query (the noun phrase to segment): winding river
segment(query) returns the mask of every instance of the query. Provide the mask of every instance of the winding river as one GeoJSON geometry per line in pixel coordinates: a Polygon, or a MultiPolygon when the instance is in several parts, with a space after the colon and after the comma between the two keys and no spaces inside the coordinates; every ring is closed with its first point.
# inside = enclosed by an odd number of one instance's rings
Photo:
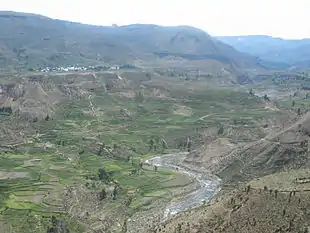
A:
{"type": "Polygon", "coordinates": [[[190,177],[195,179],[198,185],[198,188],[194,190],[185,196],[180,202],[171,204],[166,207],[165,214],[164,218],[167,218],[178,213],[185,211],[189,209],[201,205],[205,201],[209,201],[213,196],[219,189],[220,180],[205,173],[201,172],[182,166],[182,163],[186,157],[188,153],[184,152],[183,153],[167,154],[159,157],[155,157],[148,160],[145,162],[154,166],[162,167],[166,169],[177,171],[185,174],[190,177]]]}

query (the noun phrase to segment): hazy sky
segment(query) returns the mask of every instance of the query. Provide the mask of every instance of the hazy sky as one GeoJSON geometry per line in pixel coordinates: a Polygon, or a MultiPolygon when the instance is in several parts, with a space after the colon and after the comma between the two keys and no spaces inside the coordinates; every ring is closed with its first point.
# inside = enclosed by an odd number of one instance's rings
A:
{"type": "Polygon", "coordinates": [[[91,24],[102,25],[110,25],[114,23],[120,25],[136,23],[147,23],[165,25],[191,25],[202,29],[213,35],[248,35],[252,34],[269,35],[287,38],[310,38],[310,0],[1,0],[0,10],[10,10],[43,14],[50,17],[91,24]]]}

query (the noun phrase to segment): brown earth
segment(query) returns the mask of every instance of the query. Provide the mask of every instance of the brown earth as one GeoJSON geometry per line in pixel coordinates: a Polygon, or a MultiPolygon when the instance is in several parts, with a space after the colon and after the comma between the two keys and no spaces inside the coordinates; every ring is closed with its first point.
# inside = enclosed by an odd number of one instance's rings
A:
{"type": "Polygon", "coordinates": [[[310,193],[307,191],[295,192],[284,192],[279,190],[259,189],[255,189],[248,186],[226,194],[215,200],[212,203],[182,214],[171,220],[165,223],[147,231],[148,232],[164,232],[213,233],[217,232],[238,233],[243,232],[254,233],[277,232],[308,232],[310,223],[307,210],[310,204],[310,193]]]}
{"type": "MultiPolygon", "coordinates": [[[[250,180],[255,177],[269,174],[287,169],[307,167],[309,165],[308,150],[308,146],[310,127],[310,113],[307,113],[293,122],[292,120],[286,123],[280,123],[286,126],[284,129],[271,131],[265,137],[248,142],[232,143],[232,138],[217,139],[204,145],[197,151],[189,155],[186,161],[189,164],[193,164],[204,167],[208,170],[222,178],[223,182],[227,183],[250,180]]],[[[279,129],[282,126],[278,124],[279,129]]]]}
{"type": "Polygon", "coordinates": [[[208,204],[181,214],[170,220],[148,230],[147,232],[186,232],[190,233],[215,232],[239,233],[244,232],[309,232],[310,226],[308,211],[310,200],[309,151],[308,147],[310,124],[310,112],[302,116],[292,118],[292,115],[282,116],[282,121],[271,121],[272,129],[266,130],[266,136],[250,142],[236,142],[230,137],[224,137],[208,141],[200,148],[188,156],[186,163],[190,166],[202,167],[222,178],[222,191],[208,204]]]}

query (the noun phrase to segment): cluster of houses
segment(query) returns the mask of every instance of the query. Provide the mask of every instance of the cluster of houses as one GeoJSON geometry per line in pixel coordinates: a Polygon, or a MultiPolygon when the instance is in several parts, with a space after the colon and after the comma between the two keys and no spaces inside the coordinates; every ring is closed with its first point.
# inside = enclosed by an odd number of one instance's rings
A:
{"type": "Polygon", "coordinates": [[[39,69],[39,71],[44,72],[66,72],[83,71],[94,71],[111,70],[118,70],[121,68],[118,66],[82,66],[83,67],[77,66],[69,66],[67,67],[46,67],[39,69]]]}

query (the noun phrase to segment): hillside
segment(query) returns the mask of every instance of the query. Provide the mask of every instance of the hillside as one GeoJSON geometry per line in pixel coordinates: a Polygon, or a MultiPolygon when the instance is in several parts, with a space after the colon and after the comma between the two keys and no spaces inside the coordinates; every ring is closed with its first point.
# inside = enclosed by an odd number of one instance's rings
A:
{"type": "Polygon", "coordinates": [[[245,68],[256,68],[260,67],[254,57],[235,51],[235,49],[212,37],[203,31],[195,28],[186,26],[168,27],[164,27],[156,25],[131,25],[118,27],[96,26],[51,19],[40,15],[11,12],[0,12],[0,67],[39,68],[37,67],[83,64],[90,65],[107,63],[130,64],[140,61],[155,61],[159,59],[171,60],[172,59],[191,60],[204,60],[217,61],[224,67],[226,66],[232,69],[245,68]]]}
{"type": "MultiPolygon", "coordinates": [[[[247,142],[235,140],[236,134],[231,134],[231,128],[236,127],[235,123],[226,127],[221,138],[215,140],[211,140],[204,145],[199,149],[188,156],[187,162],[196,166],[201,166],[217,175],[222,179],[224,183],[235,184],[241,181],[247,181],[251,179],[285,170],[304,168],[309,168],[309,160],[308,147],[310,124],[310,116],[307,106],[305,110],[301,110],[299,103],[298,106],[298,112],[306,111],[305,115],[298,116],[294,113],[288,111],[286,117],[284,114],[280,117],[278,116],[265,122],[267,128],[271,127],[270,130],[265,131],[266,135],[258,140],[249,138],[247,142]]],[[[274,106],[267,106],[271,109],[278,109],[274,106]]]]}
{"type": "MultiPolygon", "coordinates": [[[[267,118],[264,126],[265,136],[261,135],[261,139],[249,138],[252,134],[248,132],[245,138],[238,137],[239,133],[232,131],[239,128],[238,123],[242,124],[241,128],[248,128],[247,122],[232,122],[224,127],[220,136],[216,137],[210,133],[205,139],[205,145],[189,154],[186,160],[187,166],[202,169],[217,175],[222,179],[221,191],[215,196],[211,202],[180,214],[163,223],[151,225],[145,232],[165,232],[169,233],[178,232],[200,233],[207,232],[237,232],[249,232],[253,233],[270,232],[309,232],[309,221],[307,209],[309,202],[309,144],[310,114],[307,106],[304,114],[294,115],[295,102],[286,115],[267,118]]],[[[308,103],[306,99],[296,97],[296,101],[299,101],[297,109],[304,103],[308,103]]],[[[277,107],[267,100],[266,107],[277,111],[277,107]]]]}
{"type": "Polygon", "coordinates": [[[308,62],[309,64],[310,48],[310,39],[295,40],[291,40],[276,38],[269,36],[254,35],[252,36],[226,36],[216,37],[220,40],[232,46],[239,51],[248,53],[252,55],[257,56],[264,60],[281,63],[278,66],[287,64],[287,66],[293,66],[295,65],[303,67],[308,62]]]}
{"type": "MultiPolygon", "coordinates": [[[[309,190],[304,189],[304,187],[299,187],[296,189],[291,189],[287,186],[286,189],[278,189],[277,185],[271,187],[264,185],[251,187],[251,182],[249,185],[235,190],[213,201],[212,203],[182,214],[171,220],[151,228],[145,232],[151,233],[155,232],[172,233],[176,232],[185,233],[238,233],[242,232],[253,233],[277,232],[281,233],[288,232],[309,232],[309,223],[308,210],[310,197],[309,190]]],[[[270,180],[267,178],[263,177],[261,182],[270,180]]],[[[295,177],[290,177],[292,183],[295,177]]]]}
{"type": "MultiPolygon", "coordinates": [[[[282,219],[283,207],[290,195],[286,190],[291,184],[293,169],[306,168],[306,174],[296,174],[296,177],[307,177],[309,162],[307,150],[309,137],[309,108],[307,90],[301,90],[301,86],[308,83],[309,75],[303,74],[293,79],[277,77],[270,83],[261,80],[262,87],[250,84],[241,88],[234,84],[223,86],[217,85],[218,78],[190,73],[186,76],[172,76],[164,69],[155,71],[145,70],[127,70],[73,73],[28,73],[12,75],[0,75],[0,143],[0,232],[11,233],[32,232],[35,226],[38,233],[54,232],[59,228],[71,233],[108,232],[124,232],[131,233],[148,231],[164,220],[167,209],[178,210],[180,202],[184,211],[167,220],[165,229],[157,232],[209,232],[218,232],[221,228],[225,232],[256,232],[267,229],[266,219],[270,219],[282,228],[287,227],[299,230],[308,223],[305,210],[302,206],[286,205],[286,219],[282,219]],[[185,151],[189,153],[186,160],[177,161],[181,166],[208,177],[206,170],[220,177],[222,192],[212,202],[197,209],[187,209],[193,207],[190,196],[199,190],[199,182],[180,170],[157,167],[146,162],[163,154],[170,156],[173,160],[178,160],[185,151]],[[276,181],[268,176],[265,182],[260,176],[265,175],[275,175],[289,169],[289,181],[280,173],[276,181]],[[235,187],[250,181],[252,187],[247,194],[244,187],[231,192],[227,187],[235,187]],[[263,98],[265,89],[278,88],[274,94],[281,98],[275,103],[271,94],[263,98]],[[266,185],[271,188],[279,187],[278,199],[274,199],[275,192],[263,191],[259,186],[266,185]],[[180,221],[191,225],[179,228],[180,221]],[[257,226],[249,229],[254,218],[257,226]],[[295,220],[299,222],[290,226],[289,222],[295,220]],[[296,220],[294,213],[302,216],[296,220]],[[231,196],[236,201],[231,203],[231,196]],[[261,205],[265,200],[268,205],[261,205]]],[[[215,188],[208,183],[203,196],[197,195],[198,199],[212,196],[215,188]]],[[[309,205],[307,192],[301,199],[303,205],[309,205]]],[[[291,203],[300,202],[296,197],[291,203]]]]}
{"type": "MultiPolygon", "coordinates": [[[[277,61],[263,61],[241,52],[198,29],[186,26],[166,27],[155,25],[136,25],[105,27],[88,25],[52,19],[38,15],[10,12],[0,12],[0,68],[13,72],[0,72],[0,233],[103,233],[132,233],[141,232],[198,233],[225,232],[230,233],[309,232],[310,175],[310,75],[306,72],[270,70],[263,68],[262,64],[269,66],[287,68],[288,64],[277,61]],[[65,66],[74,65],[123,65],[128,68],[102,70],[92,69],[80,71],[40,71],[29,69],[50,66],[65,66]]],[[[305,66],[309,63],[305,60],[299,63],[305,66]]]]}
{"type": "Polygon", "coordinates": [[[198,148],[207,141],[221,136],[221,130],[228,129],[236,142],[261,139],[271,127],[263,127],[267,122],[287,115],[285,111],[275,111],[265,107],[265,102],[263,98],[228,88],[212,86],[213,78],[192,76],[179,78],[136,70],[130,71],[121,70],[116,73],[107,72],[62,74],[49,73],[45,74],[2,75],[0,90],[0,196],[0,233],[5,223],[10,230],[2,230],[6,233],[14,232],[18,233],[31,232],[36,225],[38,233],[45,233],[54,225],[68,227],[72,233],[101,232],[141,232],[147,224],[162,218],[166,208],[197,188],[197,184],[189,177],[181,173],[160,168],[156,172],[152,167],[140,162],[159,155],[189,151],[198,148]],[[225,127],[235,121],[235,127],[225,127]]]}

